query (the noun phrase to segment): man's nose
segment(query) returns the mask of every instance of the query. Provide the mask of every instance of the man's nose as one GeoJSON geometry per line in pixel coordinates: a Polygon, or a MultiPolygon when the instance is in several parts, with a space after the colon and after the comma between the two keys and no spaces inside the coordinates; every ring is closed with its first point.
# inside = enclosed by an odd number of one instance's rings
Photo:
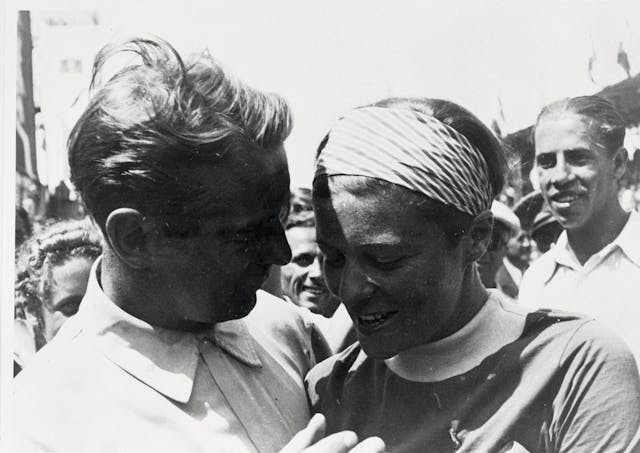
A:
{"type": "Polygon", "coordinates": [[[572,180],[574,176],[570,165],[567,164],[563,157],[558,157],[556,164],[551,171],[551,183],[556,184],[562,184],[572,180]]]}
{"type": "Polygon", "coordinates": [[[308,274],[309,278],[315,280],[319,280],[323,278],[322,267],[322,255],[317,255],[311,264],[308,269],[308,274]]]}

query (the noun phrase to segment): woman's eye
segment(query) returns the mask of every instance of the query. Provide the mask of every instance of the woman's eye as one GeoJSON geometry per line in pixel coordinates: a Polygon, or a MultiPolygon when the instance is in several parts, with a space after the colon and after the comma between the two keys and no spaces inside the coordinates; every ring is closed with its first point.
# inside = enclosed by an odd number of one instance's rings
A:
{"type": "Polygon", "coordinates": [[[393,256],[395,257],[373,257],[373,261],[377,267],[384,269],[387,268],[391,268],[399,264],[402,259],[402,257],[397,257],[393,256]]]}

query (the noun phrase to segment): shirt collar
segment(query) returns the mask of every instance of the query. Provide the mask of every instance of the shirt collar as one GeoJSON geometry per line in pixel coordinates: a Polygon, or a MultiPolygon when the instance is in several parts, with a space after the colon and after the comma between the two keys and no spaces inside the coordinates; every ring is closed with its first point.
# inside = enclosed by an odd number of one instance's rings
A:
{"type": "Polygon", "coordinates": [[[563,230],[558,239],[554,247],[550,251],[556,265],[566,266],[571,268],[575,268],[580,265],[569,243],[566,230],[563,230]]]}
{"type": "MultiPolygon", "coordinates": [[[[620,233],[611,243],[606,245],[599,253],[603,258],[617,248],[621,249],[629,259],[640,266],[640,226],[640,215],[635,211],[631,211],[628,219],[620,233]]],[[[549,281],[559,266],[565,266],[576,270],[582,268],[569,243],[566,230],[564,230],[559,237],[555,245],[549,252],[553,258],[554,265],[548,269],[548,275],[545,276],[545,282],[549,281]]]]}
{"type": "Polygon", "coordinates": [[[630,212],[629,218],[619,235],[613,242],[615,244],[626,254],[628,258],[636,264],[640,266],[640,214],[634,210],[630,212]]]}
{"type": "Polygon", "coordinates": [[[210,331],[198,334],[155,327],[127,313],[110,300],[102,290],[97,278],[101,263],[100,257],[94,264],[90,276],[86,293],[78,313],[84,329],[92,333],[98,346],[108,359],[138,379],[171,399],[185,403],[189,400],[193,387],[194,378],[199,359],[199,345],[206,338],[211,340],[230,356],[246,365],[253,367],[261,367],[262,363],[256,351],[255,342],[243,320],[234,320],[216,324],[210,331]]]}

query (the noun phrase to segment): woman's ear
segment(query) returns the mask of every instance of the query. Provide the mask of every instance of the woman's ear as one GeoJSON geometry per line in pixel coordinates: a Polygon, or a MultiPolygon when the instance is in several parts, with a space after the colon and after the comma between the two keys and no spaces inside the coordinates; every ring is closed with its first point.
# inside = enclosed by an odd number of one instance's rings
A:
{"type": "Polygon", "coordinates": [[[493,214],[489,211],[485,211],[474,218],[469,229],[469,237],[471,241],[471,245],[468,251],[468,261],[471,262],[475,261],[481,257],[486,251],[490,243],[493,229],[493,214]]]}
{"type": "Polygon", "coordinates": [[[152,253],[153,236],[156,232],[152,222],[135,209],[131,208],[118,208],[110,213],[105,223],[106,239],[110,247],[119,258],[130,267],[140,269],[148,267],[151,261],[152,253]]]}

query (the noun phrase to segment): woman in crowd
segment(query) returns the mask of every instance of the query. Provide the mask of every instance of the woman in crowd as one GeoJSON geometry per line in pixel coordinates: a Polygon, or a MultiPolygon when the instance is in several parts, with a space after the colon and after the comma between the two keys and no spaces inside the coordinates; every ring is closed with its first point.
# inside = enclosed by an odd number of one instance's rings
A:
{"type": "Polygon", "coordinates": [[[71,220],[51,223],[27,240],[18,251],[16,259],[17,263],[17,275],[15,289],[15,327],[16,343],[14,349],[14,373],[19,372],[39,349],[52,339],[66,320],[77,312],[86,289],[89,273],[93,262],[101,253],[100,237],[88,220],[71,220]]]}
{"type": "Polygon", "coordinates": [[[546,310],[534,311],[508,302],[482,285],[474,262],[483,254],[492,236],[491,200],[502,189],[504,160],[501,144],[475,116],[458,105],[445,100],[393,98],[350,111],[336,123],[321,144],[317,158],[313,193],[317,225],[317,240],[325,256],[324,268],[329,289],[344,302],[354,323],[359,342],[315,367],[306,378],[313,409],[326,415],[329,432],[352,428],[359,436],[379,435],[393,453],[435,451],[503,452],[508,451],[553,452],[633,452],[640,424],[640,382],[634,360],[623,342],[592,320],[546,310]]]}

